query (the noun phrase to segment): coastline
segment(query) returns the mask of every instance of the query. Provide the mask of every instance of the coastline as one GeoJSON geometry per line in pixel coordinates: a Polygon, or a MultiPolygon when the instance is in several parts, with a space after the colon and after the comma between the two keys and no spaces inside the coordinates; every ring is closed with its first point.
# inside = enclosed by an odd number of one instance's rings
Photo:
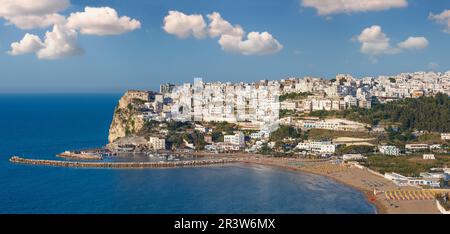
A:
{"type": "Polygon", "coordinates": [[[421,189],[410,187],[399,188],[391,181],[362,169],[353,167],[350,165],[334,164],[327,160],[317,160],[294,158],[280,158],[255,154],[244,153],[224,154],[212,154],[204,152],[197,152],[191,155],[195,158],[209,158],[202,160],[191,160],[171,162],[94,162],[68,161],[46,160],[26,159],[15,157],[11,158],[9,162],[23,164],[48,166],[85,168],[139,169],[190,167],[221,165],[236,163],[242,163],[250,165],[261,165],[275,167],[285,170],[307,173],[323,176],[336,182],[350,187],[363,193],[366,200],[374,206],[377,214],[436,214],[440,213],[436,206],[434,201],[403,201],[399,200],[393,201],[386,198],[384,192],[379,193],[375,195],[373,190],[382,191],[392,191],[404,189],[406,191],[417,191],[421,189]]]}
{"type": "Polygon", "coordinates": [[[362,169],[353,167],[349,165],[334,165],[328,162],[316,163],[317,165],[301,166],[289,165],[294,162],[307,164],[311,161],[301,159],[281,158],[261,158],[256,160],[251,160],[247,162],[262,165],[273,166],[288,170],[298,171],[323,176],[350,187],[364,193],[366,200],[375,206],[378,214],[438,214],[440,213],[435,204],[434,200],[390,200],[386,198],[384,191],[421,191],[421,189],[414,187],[398,187],[391,181],[362,169]],[[374,194],[374,190],[378,191],[377,195],[374,194]]]}
{"type": "Polygon", "coordinates": [[[250,164],[268,166],[278,168],[282,170],[286,170],[290,171],[299,172],[321,176],[326,177],[326,178],[338,183],[352,188],[364,194],[366,201],[375,206],[376,214],[388,214],[387,209],[382,203],[375,199],[371,199],[372,197],[370,194],[373,192],[363,188],[355,186],[350,183],[346,182],[345,180],[341,180],[337,178],[330,175],[324,174],[319,173],[301,169],[301,168],[290,167],[288,166],[283,166],[269,163],[253,162],[245,162],[243,163],[250,164]]]}

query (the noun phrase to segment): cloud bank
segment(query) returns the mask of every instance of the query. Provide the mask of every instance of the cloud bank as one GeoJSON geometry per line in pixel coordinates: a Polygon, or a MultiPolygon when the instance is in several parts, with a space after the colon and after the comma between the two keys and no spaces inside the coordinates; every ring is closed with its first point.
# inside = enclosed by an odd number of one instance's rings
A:
{"type": "Polygon", "coordinates": [[[206,23],[202,15],[197,15],[195,14],[191,15],[187,15],[181,12],[175,11],[169,11],[169,14],[164,18],[164,22],[163,29],[168,33],[176,36],[183,39],[192,36],[199,39],[206,37],[206,23]]]}
{"type": "Polygon", "coordinates": [[[115,9],[108,7],[85,7],[84,11],[71,13],[68,18],[58,13],[67,9],[70,5],[70,0],[0,0],[0,17],[5,19],[8,25],[14,25],[21,29],[25,29],[46,28],[52,26],[52,29],[46,32],[43,39],[36,35],[27,33],[20,41],[11,43],[11,48],[8,54],[15,56],[31,53],[35,53],[39,59],[57,59],[81,54],[85,51],[78,44],[78,34],[101,36],[123,34],[140,28],[141,24],[138,20],[125,16],[120,16],[115,9]]]}
{"type": "Polygon", "coordinates": [[[8,53],[12,55],[20,55],[29,53],[33,53],[45,48],[45,46],[42,42],[38,36],[32,34],[26,33],[22,40],[18,42],[15,42],[11,44],[11,49],[8,53]]]}
{"type": "Polygon", "coordinates": [[[282,49],[283,47],[270,33],[266,32],[258,33],[260,32],[250,32],[245,40],[241,37],[229,35],[222,35],[219,41],[219,43],[224,51],[239,53],[246,55],[265,55],[272,54],[276,53],[282,49]]]}
{"type": "Polygon", "coordinates": [[[66,9],[70,6],[70,0],[35,0],[37,1],[29,0],[0,0],[0,18],[4,18],[8,22],[7,24],[15,25],[17,27],[21,29],[44,28],[50,26],[54,24],[58,24],[64,22],[64,16],[57,14],[66,9]]]}
{"type": "Polygon", "coordinates": [[[389,37],[384,33],[379,25],[373,25],[373,26],[366,28],[357,36],[357,40],[361,45],[360,51],[365,54],[373,56],[384,54],[396,54],[400,53],[404,50],[420,50],[428,47],[429,41],[424,37],[410,37],[403,41],[397,43],[397,46],[392,46],[389,37]]]}
{"type": "Polygon", "coordinates": [[[244,29],[239,25],[233,25],[224,19],[222,17],[219,12],[214,12],[206,16],[209,22],[208,24],[202,15],[195,14],[189,15],[176,11],[170,11],[164,19],[162,28],[169,34],[174,35],[180,39],[184,39],[189,37],[193,37],[198,39],[202,39],[206,37],[215,38],[219,38],[218,42],[223,51],[237,53],[244,55],[264,55],[273,54],[279,52],[283,47],[269,32],[251,32],[246,35],[244,29]]]}
{"type": "Polygon", "coordinates": [[[398,43],[398,47],[403,49],[416,50],[424,49],[424,48],[428,47],[429,42],[428,41],[425,37],[409,37],[408,39],[402,42],[398,43]]]}
{"type": "Polygon", "coordinates": [[[398,48],[395,48],[390,45],[390,40],[384,32],[383,34],[381,27],[377,25],[373,25],[373,26],[366,28],[362,31],[358,37],[358,40],[361,44],[361,52],[367,54],[375,55],[384,54],[394,54],[400,52],[398,48]]]}
{"type": "Polygon", "coordinates": [[[217,37],[222,35],[226,35],[238,37],[242,37],[245,33],[245,32],[241,26],[239,25],[232,26],[228,21],[224,20],[220,14],[216,12],[212,12],[214,13],[207,15],[207,19],[208,18],[210,22],[208,28],[208,30],[210,37],[217,37]]]}
{"type": "Polygon", "coordinates": [[[408,6],[407,0],[301,0],[301,7],[308,7],[316,9],[318,14],[322,16],[343,13],[363,12],[387,10],[393,8],[403,8],[408,6]]]}
{"type": "Polygon", "coordinates": [[[81,34],[94,35],[102,36],[105,35],[116,35],[121,34],[141,28],[141,24],[138,20],[129,18],[128,16],[124,16],[120,17],[115,9],[108,7],[86,7],[84,12],[71,13],[67,20],[67,27],[74,29],[79,30],[81,34]]]}

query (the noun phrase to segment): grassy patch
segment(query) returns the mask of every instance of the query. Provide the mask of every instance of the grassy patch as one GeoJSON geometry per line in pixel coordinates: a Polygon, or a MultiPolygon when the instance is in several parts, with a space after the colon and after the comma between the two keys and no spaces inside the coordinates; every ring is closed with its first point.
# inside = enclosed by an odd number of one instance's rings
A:
{"type": "Polygon", "coordinates": [[[312,129],[308,131],[308,135],[310,139],[333,139],[339,137],[344,137],[363,138],[370,138],[374,137],[372,136],[367,132],[355,132],[341,131],[337,131],[322,129],[312,129]]]}
{"type": "Polygon", "coordinates": [[[428,134],[424,134],[420,136],[417,138],[417,142],[431,144],[438,143],[442,143],[442,142],[440,134],[434,133],[430,133],[428,134]]]}
{"type": "Polygon", "coordinates": [[[407,176],[419,176],[421,172],[428,172],[432,168],[439,168],[441,167],[450,166],[450,155],[437,155],[435,160],[423,160],[421,155],[401,156],[396,157],[392,156],[376,155],[372,155],[367,158],[363,163],[364,165],[383,174],[387,172],[395,172],[407,176]]]}

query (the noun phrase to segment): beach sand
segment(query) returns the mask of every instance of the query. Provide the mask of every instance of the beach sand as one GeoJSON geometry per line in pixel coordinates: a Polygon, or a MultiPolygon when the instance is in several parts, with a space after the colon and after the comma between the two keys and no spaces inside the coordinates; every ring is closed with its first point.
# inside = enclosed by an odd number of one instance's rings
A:
{"type": "Polygon", "coordinates": [[[377,208],[378,213],[383,214],[440,214],[437,208],[434,200],[412,200],[406,201],[392,200],[388,200],[383,192],[379,192],[375,197],[374,192],[374,188],[378,191],[406,190],[409,191],[420,190],[419,188],[413,187],[398,187],[392,182],[378,175],[373,174],[363,169],[342,165],[333,164],[325,160],[314,160],[287,158],[277,158],[251,155],[246,163],[251,163],[271,166],[275,166],[290,170],[296,170],[311,173],[328,177],[336,181],[347,185],[364,192],[368,201],[374,204],[377,208]]]}

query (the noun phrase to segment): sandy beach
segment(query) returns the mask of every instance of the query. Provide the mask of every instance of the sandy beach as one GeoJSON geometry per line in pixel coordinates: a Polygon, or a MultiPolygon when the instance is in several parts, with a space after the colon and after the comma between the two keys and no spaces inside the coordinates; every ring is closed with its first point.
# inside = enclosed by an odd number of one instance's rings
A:
{"type": "Polygon", "coordinates": [[[368,201],[374,204],[377,208],[378,213],[383,214],[440,214],[437,208],[434,200],[421,200],[417,199],[405,200],[391,200],[385,195],[384,191],[404,191],[407,193],[414,191],[420,192],[421,188],[411,187],[398,187],[392,182],[378,175],[373,174],[366,170],[346,165],[341,165],[333,164],[328,161],[322,160],[313,160],[289,158],[259,157],[252,155],[245,163],[250,163],[264,165],[280,167],[284,169],[298,171],[306,172],[328,177],[340,183],[342,183],[364,192],[368,201]],[[374,195],[374,188],[378,191],[377,195],[374,195]]]}

